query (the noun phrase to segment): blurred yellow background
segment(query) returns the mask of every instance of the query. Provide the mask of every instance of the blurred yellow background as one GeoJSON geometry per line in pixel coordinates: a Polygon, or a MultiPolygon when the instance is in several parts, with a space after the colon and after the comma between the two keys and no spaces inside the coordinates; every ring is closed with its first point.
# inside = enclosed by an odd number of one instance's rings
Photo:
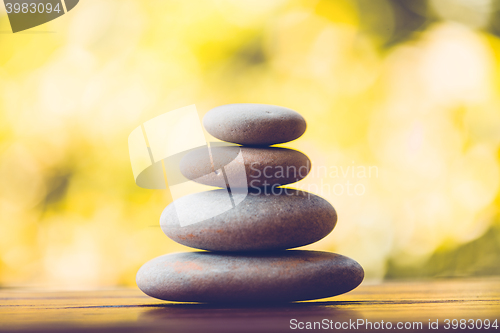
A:
{"type": "Polygon", "coordinates": [[[202,115],[217,105],[233,103],[260,103],[281,105],[299,111],[309,124],[305,136],[287,145],[308,154],[317,172],[294,186],[315,191],[334,204],[340,219],[332,235],[306,248],[337,252],[354,258],[365,268],[367,279],[500,275],[499,166],[500,122],[500,18],[498,2],[491,0],[336,0],[332,1],[314,0],[210,0],[82,0],[75,9],[58,19],[25,32],[12,34],[3,4],[0,11],[0,286],[37,286],[63,288],[85,288],[135,284],[135,273],[143,263],[164,253],[190,250],[168,239],[159,228],[159,218],[170,197],[166,191],[140,189],[134,182],[128,154],[127,137],[132,130],[148,119],[186,105],[195,104],[202,115]],[[358,193],[327,190],[347,183],[358,186],[358,193]],[[357,172],[372,167],[371,175],[357,172]],[[321,172],[320,166],[339,172],[321,172]]]}

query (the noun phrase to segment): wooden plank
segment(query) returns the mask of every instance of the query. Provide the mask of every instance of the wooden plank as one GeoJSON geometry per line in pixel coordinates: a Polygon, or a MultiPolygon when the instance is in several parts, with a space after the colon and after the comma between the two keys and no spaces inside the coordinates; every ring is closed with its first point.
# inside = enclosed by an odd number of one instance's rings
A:
{"type": "MultiPolygon", "coordinates": [[[[239,306],[220,306],[200,304],[185,304],[159,301],[146,296],[136,289],[125,289],[70,292],[54,292],[19,289],[0,290],[0,331],[14,330],[23,332],[84,331],[126,332],[130,331],[195,332],[291,332],[290,319],[296,319],[297,323],[317,322],[325,324],[324,319],[330,324],[341,323],[360,323],[367,320],[372,323],[372,329],[364,322],[355,330],[361,332],[374,330],[375,322],[395,325],[399,322],[422,322],[422,328],[414,331],[457,331],[444,329],[445,319],[496,320],[500,326],[500,278],[413,282],[391,282],[374,285],[364,284],[352,292],[341,296],[310,302],[304,302],[281,305],[239,306]],[[440,330],[428,330],[429,321],[439,321],[440,330]]],[[[500,331],[500,327],[488,331],[500,331]]]]}

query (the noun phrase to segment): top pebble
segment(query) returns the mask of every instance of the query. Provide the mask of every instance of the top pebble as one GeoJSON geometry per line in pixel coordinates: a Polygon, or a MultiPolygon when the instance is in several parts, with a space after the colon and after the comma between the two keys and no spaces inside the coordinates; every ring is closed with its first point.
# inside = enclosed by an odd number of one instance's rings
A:
{"type": "Polygon", "coordinates": [[[304,118],[297,112],[287,108],[279,106],[260,104],[230,104],[217,107],[212,109],[204,116],[203,123],[205,128],[212,136],[223,141],[244,145],[260,145],[265,146],[288,142],[298,138],[306,131],[306,123],[304,118]]]}

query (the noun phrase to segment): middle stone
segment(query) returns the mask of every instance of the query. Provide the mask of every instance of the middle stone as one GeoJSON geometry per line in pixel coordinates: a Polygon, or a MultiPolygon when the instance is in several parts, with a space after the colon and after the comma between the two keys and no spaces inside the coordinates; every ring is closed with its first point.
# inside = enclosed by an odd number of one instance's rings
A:
{"type": "MultiPolygon", "coordinates": [[[[316,242],[330,233],[336,225],[337,217],[335,210],[328,202],[320,197],[307,192],[282,188],[276,188],[271,192],[269,188],[249,192],[238,204],[228,204],[228,194],[225,189],[196,193],[181,198],[168,205],[163,212],[160,221],[161,228],[168,237],[181,244],[195,248],[213,251],[251,251],[280,250],[302,246],[316,242]],[[179,218],[186,214],[190,214],[190,220],[195,220],[200,222],[183,226],[179,218]]],[[[237,198],[238,194],[232,197],[237,198]]]]}
{"type": "Polygon", "coordinates": [[[306,177],[311,168],[311,162],[307,156],[296,150],[275,147],[265,148],[230,146],[210,148],[210,153],[207,148],[196,149],[186,154],[180,162],[179,167],[182,174],[190,180],[210,186],[225,187],[220,184],[226,184],[229,178],[231,187],[246,188],[256,188],[277,185],[284,185],[296,182],[306,177]],[[247,177],[241,177],[242,166],[245,171],[247,177]]]}

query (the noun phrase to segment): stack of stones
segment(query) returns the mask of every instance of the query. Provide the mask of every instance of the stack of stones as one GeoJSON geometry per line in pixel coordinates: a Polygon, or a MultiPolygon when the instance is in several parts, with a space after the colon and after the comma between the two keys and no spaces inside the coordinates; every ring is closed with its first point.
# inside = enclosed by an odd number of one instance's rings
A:
{"type": "Polygon", "coordinates": [[[142,291],[153,297],[165,300],[187,302],[225,302],[234,303],[299,301],[330,297],[350,291],[360,284],[365,272],[356,261],[338,254],[317,251],[287,250],[316,242],[330,233],[336,224],[337,215],[333,207],[325,200],[311,193],[279,187],[298,181],[306,176],[312,166],[308,157],[298,151],[269,146],[297,139],[305,132],[306,122],[299,113],[283,107],[258,104],[232,104],[214,108],[205,115],[203,123],[208,133],[221,140],[240,145],[212,148],[210,156],[202,151],[189,152],[180,163],[180,171],[187,178],[206,185],[219,186],[226,184],[227,188],[192,194],[181,198],[183,205],[176,205],[176,201],[165,208],[160,220],[161,227],[168,237],[181,244],[206,251],[169,254],[154,259],[142,266],[137,275],[137,284],[142,291]],[[179,222],[179,209],[189,209],[198,222],[186,225],[179,222]],[[228,192],[236,198],[239,194],[241,200],[232,199],[232,207],[226,210],[220,209],[227,201],[228,192]],[[236,170],[244,164],[246,179],[238,179],[236,170]],[[213,209],[217,210],[222,213],[214,214],[213,209]]]}

